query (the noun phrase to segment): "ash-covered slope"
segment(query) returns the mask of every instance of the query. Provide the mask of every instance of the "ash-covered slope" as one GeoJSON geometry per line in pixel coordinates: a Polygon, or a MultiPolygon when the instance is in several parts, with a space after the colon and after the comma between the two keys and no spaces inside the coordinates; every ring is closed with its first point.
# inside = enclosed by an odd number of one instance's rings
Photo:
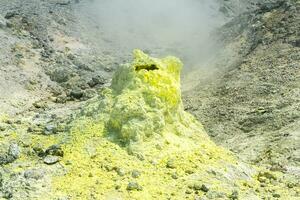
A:
{"type": "Polygon", "coordinates": [[[271,4],[264,4],[258,10],[242,14],[220,29],[221,37],[220,42],[223,46],[218,58],[222,62],[217,62],[215,75],[204,81],[200,82],[199,86],[185,93],[187,110],[196,115],[216,142],[225,146],[236,152],[242,157],[255,163],[263,164],[275,171],[279,170],[290,173],[299,177],[300,173],[300,120],[299,100],[300,76],[300,39],[299,35],[300,23],[300,6],[299,1],[279,1],[271,4]]]}
{"type": "Polygon", "coordinates": [[[103,86],[111,76],[112,67],[116,65],[113,56],[109,55],[104,55],[103,51],[95,50],[97,45],[91,44],[87,41],[95,36],[90,35],[82,35],[88,31],[80,29],[79,22],[83,21],[76,15],[80,15],[78,7],[78,1],[69,1],[59,0],[51,1],[29,0],[25,1],[17,0],[4,0],[0,2],[0,52],[1,56],[0,63],[0,89],[1,95],[0,100],[0,115],[7,114],[12,116],[24,113],[29,110],[44,109],[58,107],[67,102],[82,101],[89,99],[96,94],[95,89],[103,86]]]}

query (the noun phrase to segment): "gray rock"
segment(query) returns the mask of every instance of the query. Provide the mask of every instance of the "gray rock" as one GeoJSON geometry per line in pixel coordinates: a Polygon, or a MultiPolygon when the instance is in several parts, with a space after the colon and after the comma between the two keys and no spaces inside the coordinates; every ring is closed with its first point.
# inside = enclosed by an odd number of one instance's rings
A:
{"type": "Polygon", "coordinates": [[[57,132],[57,126],[53,124],[49,124],[45,126],[43,134],[44,133],[46,135],[56,134],[57,132]]]}
{"type": "Polygon", "coordinates": [[[70,92],[70,96],[76,99],[78,99],[82,98],[84,94],[83,90],[80,89],[80,88],[76,88],[74,89],[70,92]]]}
{"type": "Polygon", "coordinates": [[[129,182],[129,184],[127,186],[127,190],[131,191],[132,190],[141,191],[142,189],[142,187],[136,182],[129,182]]]}
{"type": "Polygon", "coordinates": [[[19,14],[15,11],[9,11],[11,12],[7,12],[5,16],[5,19],[10,19],[19,14]]]}
{"type": "Polygon", "coordinates": [[[12,199],[13,197],[13,193],[9,191],[4,191],[3,194],[4,199],[12,199]]]}
{"type": "Polygon", "coordinates": [[[45,173],[43,170],[39,169],[28,169],[30,170],[26,170],[24,173],[24,177],[27,179],[33,179],[38,180],[42,178],[43,178],[43,177],[45,173]]]}
{"type": "Polygon", "coordinates": [[[67,102],[67,98],[66,94],[62,94],[57,97],[55,102],[58,103],[66,103],[67,102]]]}
{"type": "Polygon", "coordinates": [[[57,69],[51,72],[50,73],[49,75],[51,80],[56,82],[58,83],[62,83],[67,82],[70,78],[70,76],[71,72],[69,70],[65,69],[57,69]]]}
{"type": "Polygon", "coordinates": [[[207,192],[209,191],[209,187],[207,185],[197,182],[195,183],[194,184],[189,186],[189,188],[191,188],[197,191],[202,190],[200,191],[207,192]]]}
{"type": "Polygon", "coordinates": [[[18,145],[16,144],[11,144],[9,147],[9,155],[13,157],[15,159],[17,159],[18,158],[20,154],[20,150],[18,145]]]}
{"type": "Polygon", "coordinates": [[[137,170],[133,170],[131,174],[133,178],[137,178],[142,174],[137,170]]]}
{"type": "Polygon", "coordinates": [[[45,102],[39,101],[34,103],[33,104],[34,107],[39,109],[39,108],[43,109],[47,108],[47,104],[45,102]]]}
{"type": "Polygon", "coordinates": [[[92,89],[89,89],[85,90],[83,98],[83,100],[87,100],[95,96],[96,96],[97,93],[96,90],[92,89]]]}
{"type": "Polygon", "coordinates": [[[5,124],[1,123],[0,124],[0,131],[4,131],[8,128],[7,127],[5,124]]]}
{"type": "Polygon", "coordinates": [[[275,198],[280,198],[281,197],[280,194],[276,193],[275,192],[272,196],[275,198]]]}
{"type": "Polygon", "coordinates": [[[120,184],[116,184],[115,187],[116,190],[118,190],[122,187],[121,186],[120,184]]]}
{"type": "Polygon", "coordinates": [[[207,191],[206,197],[210,199],[224,198],[225,196],[225,194],[221,192],[215,191],[209,191],[208,193],[207,191]]]}
{"type": "Polygon", "coordinates": [[[178,174],[176,172],[172,174],[171,177],[174,179],[178,179],[178,174]]]}
{"type": "Polygon", "coordinates": [[[0,28],[5,28],[7,25],[6,19],[1,15],[0,16],[0,28]]]}
{"type": "Polygon", "coordinates": [[[3,178],[1,172],[0,173],[0,188],[3,187],[3,178]]]}
{"type": "Polygon", "coordinates": [[[5,165],[13,162],[17,159],[19,158],[20,152],[19,146],[16,144],[11,144],[8,149],[7,152],[0,154],[0,165],[5,165]]]}
{"type": "Polygon", "coordinates": [[[236,190],[234,191],[233,191],[231,195],[228,197],[232,200],[236,200],[239,199],[239,194],[237,190],[236,190]]]}
{"type": "Polygon", "coordinates": [[[70,4],[72,2],[69,0],[57,0],[56,4],[61,6],[65,6],[70,4]]]}
{"type": "Polygon", "coordinates": [[[188,189],[184,192],[187,194],[192,194],[194,192],[190,189],[188,189]]]}
{"type": "Polygon", "coordinates": [[[166,167],[169,168],[174,169],[176,167],[174,162],[175,161],[171,159],[167,161],[166,167]]]}
{"type": "Polygon", "coordinates": [[[91,87],[95,87],[95,86],[100,84],[101,85],[105,84],[106,81],[105,80],[102,76],[96,76],[92,78],[88,83],[89,86],[91,87]]]}
{"type": "Polygon", "coordinates": [[[117,168],[116,171],[119,176],[124,176],[125,174],[125,170],[121,168],[117,168]]]}
{"type": "Polygon", "coordinates": [[[204,192],[208,192],[209,190],[208,186],[207,186],[204,184],[203,183],[200,189],[201,190],[204,192]]]}
{"type": "Polygon", "coordinates": [[[60,158],[57,156],[47,155],[43,160],[45,164],[51,165],[56,163],[60,161],[60,158]]]}
{"type": "Polygon", "coordinates": [[[35,146],[34,145],[33,150],[36,154],[37,155],[40,157],[44,157],[45,156],[45,152],[41,146],[35,146]]]}
{"type": "Polygon", "coordinates": [[[58,156],[63,157],[64,153],[62,149],[59,145],[53,145],[49,147],[48,147],[45,152],[46,155],[58,156]]]}

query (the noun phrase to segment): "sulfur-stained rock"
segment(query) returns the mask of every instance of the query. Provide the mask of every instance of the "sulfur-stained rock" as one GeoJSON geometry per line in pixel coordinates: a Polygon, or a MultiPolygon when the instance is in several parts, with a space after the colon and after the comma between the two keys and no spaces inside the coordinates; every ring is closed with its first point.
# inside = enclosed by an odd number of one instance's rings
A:
{"type": "Polygon", "coordinates": [[[128,191],[133,190],[141,191],[142,189],[142,187],[136,182],[129,182],[127,186],[127,190],[130,190],[128,191]]]}
{"type": "Polygon", "coordinates": [[[39,169],[29,169],[24,172],[24,177],[27,179],[33,179],[38,180],[42,178],[43,178],[43,177],[45,173],[43,170],[39,169]]]}
{"type": "Polygon", "coordinates": [[[136,170],[134,170],[131,172],[131,176],[134,178],[138,178],[141,174],[140,171],[136,170]]]}
{"type": "Polygon", "coordinates": [[[60,161],[59,157],[57,156],[47,155],[43,160],[45,164],[50,165],[52,165],[60,161]]]}

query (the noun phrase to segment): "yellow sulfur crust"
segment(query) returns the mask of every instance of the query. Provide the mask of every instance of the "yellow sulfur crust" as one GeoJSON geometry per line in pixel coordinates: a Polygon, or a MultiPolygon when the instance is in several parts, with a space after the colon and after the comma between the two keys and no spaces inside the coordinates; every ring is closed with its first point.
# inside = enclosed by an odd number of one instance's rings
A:
{"type": "Polygon", "coordinates": [[[240,199],[258,199],[266,194],[270,188],[284,196],[288,193],[284,188],[267,185],[261,189],[256,176],[259,172],[251,167],[240,162],[228,151],[214,144],[205,132],[201,124],[196,121],[194,117],[184,111],[181,99],[180,82],[181,61],[173,56],[162,59],[158,59],[150,57],[139,50],[134,50],[134,62],[120,67],[113,77],[111,88],[103,90],[99,98],[92,100],[84,110],[83,115],[74,121],[72,125],[70,141],[63,146],[65,154],[61,162],[67,170],[65,176],[53,177],[53,192],[59,196],[67,197],[71,199],[158,199],[193,199],[206,195],[215,199],[234,199],[233,195],[236,191],[240,199]],[[133,176],[133,171],[139,171],[139,176],[133,176]],[[202,185],[209,187],[207,192],[202,185]]]}

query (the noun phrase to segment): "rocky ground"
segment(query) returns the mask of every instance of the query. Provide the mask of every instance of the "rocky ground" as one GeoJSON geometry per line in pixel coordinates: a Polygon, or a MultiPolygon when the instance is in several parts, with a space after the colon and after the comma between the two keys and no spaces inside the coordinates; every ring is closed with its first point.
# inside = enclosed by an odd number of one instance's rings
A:
{"type": "Polygon", "coordinates": [[[208,132],[216,142],[227,147],[245,159],[254,163],[264,165],[273,170],[283,171],[298,176],[300,175],[299,150],[300,144],[299,139],[300,135],[299,116],[299,88],[300,84],[299,73],[300,62],[299,57],[300,53],[299,42],[299,8],[299,4],[293,4],[285,2],[262,5],[258,10],[242,14],[224,26],[220,31],[223,48],[231,50],[218,53],[218,60],[212,76],[206,68],[198,72],[203,74],[198,81],[199,85],[185,92],[186,109],[197,116],[200,121],[204,124],[208,132]]]}
{"type": "MultiPolygon", "coordinates": [[[[63,176],[66,172],[64,165],[60,163],[64,155],[62,147],[70,138],[68,125],[89,102],[88,100],[97,96],[102,89],[110,85],[111,77],[118,65],[128,61],[131,53],[124,49],[120,50],[95,23],[93,17],[82,10],[90,1],[70,0],[51,0],[47,1],[35,0],[1,0],[0,5],[0,156],[0,198],[9,199],[38,199],[43,194],[51,194],[52,175],[63,176]]],[[[194,71],[183,75],[183,94],[185,109],[197,117],[215,142],[233,151],[243,160],[291,175],[287,177],[289,188],[297,187],[297,180],[300,175],[300,167],[299,80],[300,40],[299,32],[300,10],[299,1],[243,1],[218,1],[220,5],[219,11],[225,15],[227,23],[215,32],[214,39],[218,45],[210,60],[193,67],[194,71]]],[[[159,55],[162,50],[153,49],[152,54],[159,55]]]]}

